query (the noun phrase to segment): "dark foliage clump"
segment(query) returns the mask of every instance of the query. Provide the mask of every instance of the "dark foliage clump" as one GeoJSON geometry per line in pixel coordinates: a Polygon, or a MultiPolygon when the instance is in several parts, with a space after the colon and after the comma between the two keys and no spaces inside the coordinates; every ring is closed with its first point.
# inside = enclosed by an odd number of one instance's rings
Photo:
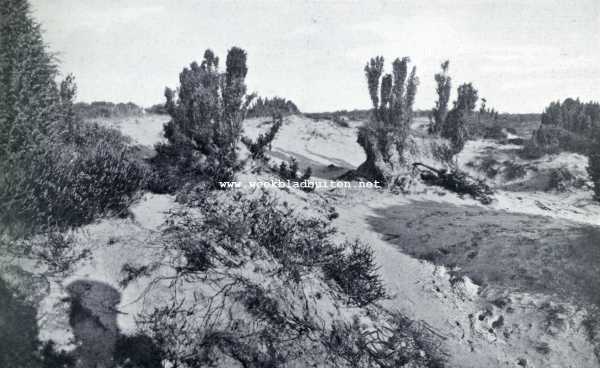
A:
{"type": "Polygon", "coordinates": [[[440,368],[445,366],[440,353],[434,343],[434,339],[430,336],[416,323],[400,315],[391,315],[386,322],[386,326],[368,328],[360,323],[357,317],[350,322],[336,321],[327,335],[323,336],[322,340],[331,352],[329,359],[334,366],[346,366],[358,368],[385,368],[411,366],[433,368],[440,368]]]}
{"type": "Polygon", "coordinates": [[[455,164],[454,159],[453,161],[455,155],[454,150],[450,144],[437,142],[433,141],[430,146],[433,158],[442,163],[451,166],[455,164]]]}
{"type": "Polygon", "coordinates": [[[503,162],[504,168],[504,176],[508,181],[518,179],[524,177],[527,173],[527,167],[524,165],[516,163],[508,160],[503,162]]]}
{"type": "Polygon", "coordinates": [[[483,158],[479,166],[480,168],[485,174],[488,178],[495,178],[499,172],[499,167],[498,169],[499,162],[492,156],[490,155],[483,158]]]}
{"type": "Polygon", "coordinates": [[[555,190],[559,192],[563,192],[567,191],[572,188],[577,188],[582,187],[585,183],[582,179],[578,178],[569,171],[567,167],[558,167],[560,168],[553,169],[550,173],[547,190],[555,190]]]}
{"type": "Polygon", "coordinates": [[[312,174],[312,169],[308,166],[302,174],[296,159],[292,157],[288,162],[282,161],[279,166],[274,168],[274,169],[282,180],[288,181],[292,183],[298,183],[301,189],[304,191],[310,192],[314,190],[315,187],[313,185],[309,185],[309,180],[312,174]]]}
{"type": "Polygon", "coordinates": [[[486,139],[490,139],[499,141],[503,141],[507,139],[507,135],[504,131],[501,125],[497,124],[494,124],[484,129],[483,138],[486,139]]]}
{"type": "Polygon", "coordinates": [[[367,245],[357,241],[346,246],[349,248],[348,253],[342,254],[333,262],[325,265],[324,270],[326,277],[335,281],[349,298],[352,304],[362,307],[386,297],[386,292],[379,274],[374,259],[373,250],[367,245]]]}
{"type": "Polygon", "coordinates": [[[138,191],[144,184],[147,170],[143,162],[136,157],[133,149],[119,132],[93,125],[81,125],[76,136],[70,138],[80,141],[60,145],[47,143],[37,151],[26,155],[29,166],[23,168],[22,163],[10,162],[0,166],[10,174],[0,178],[0,200],[3,210],[0,215],[0,222],[8,225],[11,232],[24,234],[55,229],[65,229],[87,224],[100,215],[107,214],[124,214],[138,191]]]}
{"type": "Polygon", "coordinates": [[[187,182],[196,182],[203,181],[211,184],[212,188],[220,188],[218,182],[233,181],[235,173],[241,167],[238,158],[237,145],[241,138],[242,122],[253,96],[247,96],[245,80],[248,70],[246,64],[247,55],[245,51],[234,46],[228,53],[226,61],[226,69],[224,73],[219,72],[219,58],[215,56],[211,50],[206,50],[202,64],[194,62],[180,73],[180,86],[176,94],[168,87],[165,92],[166,107],[171,119],[163,128],[167,143],[156,145],[157,154],[153,161],[165,191],[175,190],[187,182]]]}
{"type": "Polygon", "coordinates": [[[484,204],[488,204],[492,202],[492,198],[493,190],[482,180],[471,177],[466,173],[457,169],[449,171],[445,169],[436,169],[421,163],[414,163],[412,167],[421,171],[420,176],[423,181],[428,184],[443,187],[460,195],[466,194],[479,201],[484,204]]]}
{"type": "Polygon", "coordinates": [[[270,98],[272,99],[259,97],[256,100],[248,110],[247,116],[251,118],[256,117],[263,117],[284,116],[300,114],[298,107],[291,101],[284,98],[276,97],[270,98]]]}
{"type": "Polygon", "coordinates": [[[336,115],[334,115],[332,119],[333,123],[343,128],[348,128],[349,126],[349,124],[346,118],[342,116],[336,115]]]}
{"type": "Polygon", "coordinates": [[[259,134],[258,138],[254,141],[246,137],[241,138],[242,143],[245,145],[250,152],[251,158],[254,160],[260,160],[266,162],[269,160],[265,155],[265,151],[271,149],[271,145],[275,137],[282,125],[282,121],[281,117],[273,119],[271,126],[267,132],[259,134]]]}
{"type": "Polygon", "coordinates": [[[588,154],[592,151],[593,141],[587,136],[572,132],[558,126],[552,125],[541,125],[538,129],[534,131],[530,140],[526,142],[521,154],[527,158],[538,158],[546,154],[556,154],[564,151],[588,154]]]}

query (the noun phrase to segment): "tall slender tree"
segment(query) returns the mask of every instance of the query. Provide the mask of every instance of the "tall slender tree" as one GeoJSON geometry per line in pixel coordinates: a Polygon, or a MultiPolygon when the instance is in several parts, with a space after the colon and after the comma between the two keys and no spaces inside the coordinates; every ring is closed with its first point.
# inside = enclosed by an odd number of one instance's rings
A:
{"type": "Polygon", "coordinates": [[[449,60],[445,60],[441,65],[442,72],[435,74],[434,78],[436,82],[436,93],[438,98],[432,111],[431,118],[432,120],[429,129],[430,134],[435,134],[439,133],[446,118],[448,111],[448,107],[451,91],[451,78],[449,75],[449,60]]]}

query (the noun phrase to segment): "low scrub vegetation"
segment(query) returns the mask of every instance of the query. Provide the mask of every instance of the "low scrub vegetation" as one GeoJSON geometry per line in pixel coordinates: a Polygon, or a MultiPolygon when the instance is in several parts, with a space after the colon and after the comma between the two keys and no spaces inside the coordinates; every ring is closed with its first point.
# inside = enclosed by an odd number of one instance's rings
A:
{"type": "Polygon", "coordinates": [[[514,163],[516,162],[508,160],[503,162],[504,167],[503,174],[506,180],[513,180],[523,178],[527,173],[527,166],[522,164],[514,163]]]}
{"type": "Polygon", "coordinates": [[[583,179],[576,177],[567,167],[563,166],[558,168],[554,169],[550,172],[547,190],[555,190],[559,192],[565,192],[571,189],[575,188],[579,188],[583,187],[585,183],[583,179]]]}
{"type": "Polygon", "coordinates": [[[354,367],[361,366],[390,367],[400,363],[432,368],[439,362],[437,348],[412,322],[400,316],[391,316],[372,303],[386,296],[371,251],[366,244],[355,243],[338,245],[331,240],[334,230],[325,219],[304,217],[285,204],[277,201],[265,191],[246,194],[239,192],[202,192],[187,198],[192,209],[173,214],[158,241],[165,256],[153,264],[126,267],[124,277],[129,282],[137,277],[161,274],[151,271],[167,265],[176,274],[176,282],[167,281],[174,295],[184,296],[185,290],[195,290],[192,304],[178,297],[138,317],[140,326],[152,339],[166,361],[179,367],[218,366],[228,361],[247,366],[285,366],[291,364],[310,365],[326,362],[337,367],[354,367]],[[374,319],[368,329],[338,314],[333,320],[321,307],[338,303],[345,299],[350,307],[359,305],[373,309],[369,314],[382,316],[374,319]],[[338,286],[332,289],[327,287],[326,279],[338,286]],[[349,339],[348,331],[353,331],[355,339],[349,339]],[[369,344],[358,336],[370,339],[369,344]],[[373,328],[380,332],[371,335],[373,328]]]}
{"type": "Polygon", "coordinates": [[[439,186],[447,189],[460,195],[468,195],[484,204],[490,204],[492,201],[493,190],[483,180],[471,177],[466,173],[455,168],[449,171],[445,169],[437,169],[421,163],[414,163],[413,168],[419,171],[421,179],[427,184],[439,186]]]}
{"type": "Polygon", "coordinates": [[[340,258],[335,262],[327,263],[324,268],[325,276],[335,281],[349,298],[351,303],[361,307],[368,305],[387,296],[386,292],[376,268],[374,258],[373,251],[370,246],[357,241],[344,247],[349,251],[344,254],[340,254],[340,258]]]}
{"type": "Polygon", "coordinates": [[[331,120],[333,121],[337,118],[345,118],[350,120],[359,121],[364,121],[370,118],[371,110],[364,110],[357,109],[353,110],[340,110],[331,112],[309,113],[302,114],[307,117],[316,121],[321,120],[331,120]]]}

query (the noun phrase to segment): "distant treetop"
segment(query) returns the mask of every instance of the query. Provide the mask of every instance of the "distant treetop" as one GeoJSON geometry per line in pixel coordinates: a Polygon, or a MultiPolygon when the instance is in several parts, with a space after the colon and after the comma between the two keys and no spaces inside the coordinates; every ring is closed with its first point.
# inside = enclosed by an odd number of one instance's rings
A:
{"type": "Polygon", "coordinates": [[[89,103],[84,102],[74,103],[74,111],[82,118],[90,119],[93,118],[98,118],[119,117],[140,115],[144,113],[144,109],[137,105],[131,102],[123,103],[117,103],[102,101],[96,101],[89,103]]]}
{"type": "Polygon", "coordinates": [[[265,98],[258,97],[248,111],[247,117],[270,117],[276,115],[286,116],[300,113],[300,111],[296,105],[290,100],[281,97],[265,98]]]}

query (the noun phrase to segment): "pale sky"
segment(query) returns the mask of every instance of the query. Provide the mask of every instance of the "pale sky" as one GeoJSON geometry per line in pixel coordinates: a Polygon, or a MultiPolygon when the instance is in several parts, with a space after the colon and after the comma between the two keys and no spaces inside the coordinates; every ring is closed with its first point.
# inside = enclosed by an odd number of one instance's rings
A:
{"type": "Polygon", "coordinates": [[[462,0],[442,1],[420,0],[398,1],[241,1],[155,0],[32,0],[34,15],[43,26],[45,39],[61,60],[61,73],[74,73],[78,87],[78,101],[104,100],[116,102],[132,101],[144,106],[163,102],[164,86],[176,87],[180,70],[192,61],[200,61],[206,48],[212,48],[224,62],[227,50],[233,46],[243,47],[248,53],[248,89],[264,96],[278,95],[293,100],[302,111],[308,112],[369,107],[370,103],[363,70],[364,65],[371,56],[385,56],[387,72],[396,57],[411,56],[421,82],[416,99],[416,108],[432,108],[435,98],[434,74],[443,60],[449,59],[454,94],[459,83],[472,82],[490,105],[504,112],[540,112],[551,101],[568,97],[579,97],[584,100],[600,100],[600,0],[462,0]]]}

